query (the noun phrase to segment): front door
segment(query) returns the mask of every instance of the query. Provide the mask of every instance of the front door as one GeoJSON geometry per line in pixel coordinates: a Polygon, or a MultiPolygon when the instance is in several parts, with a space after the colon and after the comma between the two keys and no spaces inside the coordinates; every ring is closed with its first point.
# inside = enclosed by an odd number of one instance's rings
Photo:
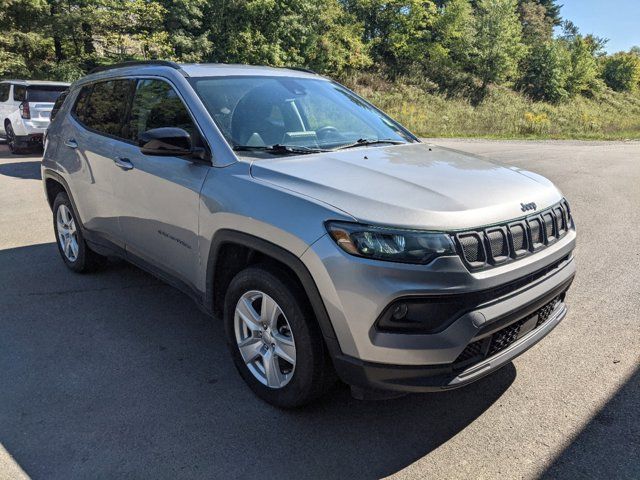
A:
{"type": "Polygon", "coordinates": [[[140,259],[167,272],[192,287],[199,262],[198,251],[198,217],[200,192],[210,167],[184,158],[147,155],[142,154],[137,146],[138,136],[150,129],[165,127],[179,127],[189,132],[195,143],[199,143],[200,135],[186,107],[172,85],[161,79],[139,79],[137,83],[125,132],[132,143],[122,157],[123,164],[115,181],[116,194],[119,204],[120,224],[125,240],[127,253],[131,255],[133,260],[140,259]]]}

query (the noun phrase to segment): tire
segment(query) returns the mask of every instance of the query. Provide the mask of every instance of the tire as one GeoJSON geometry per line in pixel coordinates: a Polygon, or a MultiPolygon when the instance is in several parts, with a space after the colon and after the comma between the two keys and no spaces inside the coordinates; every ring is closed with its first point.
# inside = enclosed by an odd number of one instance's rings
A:
{"type": "MultiPolygon", "coordinates": [[[[227,341],[235,366],[244,380],[257,396],[269,403],[280,408],[293,408],[305,405],[315,400],[325,393],[335,384],[336,376],[318,324],[313,314],[304,291],[293,282],[285,271],[275,267],[253,266],[238,273],[231,282],[225,295],[224,322],[227,341]],[[245,316],[248,303],[252,306],[254,314],[258,314],[264,301],[271,307],[271,300],[276,304],[277,320],[271,322],[267,330],[262,325],[258,340],[253,342],[255,332],[250,332],[244,342],[249,342],[250,354],[243,350],[247,359],[260,349],[254,363],[245,362],[239,346],[240,338],[249,330],[237,307],[241,305],[245,316]],[[264,358],[275,358],[280,375],[268,375],[260,371],[260,365],[274,365],[264,358]],[[284,359],[291,353],[292,342],[295,362],[291,363],[284,359]],[[275,386],[281,378],[285,384],[275,386]],[[270,379],[275,381],[268,385],[270,379]]],[[[263,314],[259,322],[269,317],[263,314]]]]}
{"type": "Polygon", "coordinates": [[[15,155],[20,154],[28,153],[28,149],[19,146],[19,144],[16,138],[15,133],[12,127],[11,123],[8,122],[5,126],[6,142],[8,146],[11,153],[15,155]]]}
{"type": "Polygon", "coordinates": [[[106,257],[100,255],[90,249],[84,239],[82,231],[77,215],[69,198],[65,192],[61,192],[56,196],[53,206],[53,220],[56,242],[60,254],[67,267],[73,271],[79,273],[84,273],[94,271],[105,265],[107,260],[106,257]]]}

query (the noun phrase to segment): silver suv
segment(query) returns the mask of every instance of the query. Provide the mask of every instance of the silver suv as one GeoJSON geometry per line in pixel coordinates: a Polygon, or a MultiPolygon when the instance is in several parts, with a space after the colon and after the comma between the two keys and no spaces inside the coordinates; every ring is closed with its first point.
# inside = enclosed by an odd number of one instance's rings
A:
{"type": "Polygon", "coordinates": [[[566,315],[565,296],[575,274],[574,250],[576,234],[568,203],[550,181],[532,172],[498,165],[460,152],[423,143],[402,126],[343,86],[305,70],[228,65],[182,65],[159,61],[123,65],[93,73],[74,84],[49,129],[41,168],[61,257],[74,272],[86,272],[104,264],[106,256],[120,256],[187,292],[207,312],[223,319],[231,355],[241,376],[258,396],[280,407],[298,406],[313,400],[341,378],[359,397],[378,397],[399,392],[435,391],[465,385],[499,369],[547,335],[566,315]]]}

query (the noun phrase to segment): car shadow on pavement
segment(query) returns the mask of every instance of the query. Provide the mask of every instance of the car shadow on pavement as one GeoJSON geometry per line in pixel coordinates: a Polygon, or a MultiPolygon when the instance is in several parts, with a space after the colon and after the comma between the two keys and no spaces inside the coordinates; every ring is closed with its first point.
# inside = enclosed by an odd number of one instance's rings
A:
{"type": "Polygon", "coordinates": [[[37,161],[22,161],[24,162],[4,163],[0,163],[0,175],[3,175],[22,179],[41,180],[41,162],[37,161]]]}
{"type": "Polygon", "coordinates": [[[560,453],[541,478],[545,480],[556,480],[582,478],[621,479],[640,479],[640,368],[639,366],[626,382],[606,404],[589,422],[564,451],[560,453]]]}
{"type": "Polygon", "coordinates": [[[413,395],[389,401],[362,402],[353,399],[345,386],[338,387],[319,403],[300,410],[283,412],[258,400],[243,383],[232,364],[223,339],[221,323],[202,314],[187,296],[123,262],[91,275],[76,275],[65,269],[54,243],[0,250],[0,442],[28,476],[50,479],[99,478],[376,478],[397,472],[443,444],[468,426],[499,399],[517,377],[513,364],[466,388],[434,394],[413,395]]]}

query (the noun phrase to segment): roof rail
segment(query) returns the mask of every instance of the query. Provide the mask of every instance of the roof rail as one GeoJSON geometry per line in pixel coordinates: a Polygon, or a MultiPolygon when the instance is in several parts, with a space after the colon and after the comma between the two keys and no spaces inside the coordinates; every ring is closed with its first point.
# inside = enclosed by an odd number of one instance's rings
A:
{"type": "Polygon", "coordinates": [[[307,68],[301,67],[292,66],[288,66],[286,67],[282,67],[291,70],[314,74],[317,75],[319,74],[313,70],[307,68]]]}
{"type": "Polygon", "coordinates": [[[148,65],[165,66],[173,68],[178,70],[181,69],[180,65],[175,62],[171,61],[161,60],[142,60],[138,61],[128,61],[110,65],[96,67],[92,69],[89,73],[90,74],[113,69],[126,67],[139,65],[141,66],[148,65]]]}

